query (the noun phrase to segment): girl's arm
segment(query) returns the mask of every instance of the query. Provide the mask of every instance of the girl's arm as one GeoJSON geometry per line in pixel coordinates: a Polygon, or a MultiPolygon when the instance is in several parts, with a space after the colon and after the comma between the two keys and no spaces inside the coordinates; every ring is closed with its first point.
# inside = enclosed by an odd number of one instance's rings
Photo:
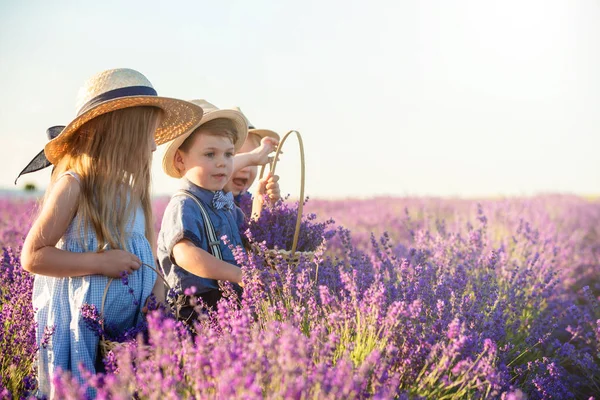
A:
{"type": "Polygon", "coordinates": [[[80,193],[80,186],[76,179],[66,174],[55,183],[48,197],[44,202],[41,212],[29,232],[24,243],[21,256],[22,267],[27,271],[36,274],[58,277],[82,276],[96,274],[118,278],[122,271],[132,272],[141,266],[140,260],[134,255],[122,250],[111,250],[101,253],[90,252],[84,253],[78,253],[61,250],[55,247],[66,231],[76,212],[80,193]]]}
{"type": "Polygon", "coordinates": [[[215,257],[203,249],[196,246],[189,240],[183,239],[173,247],[172,254],[176,264],[194,275],[209,279],[224,280],[236,283],[242,283],[242,273],[240,268],[234,265],[230,264],[215,257]]]}
{"type": "Polygon", "coordinates": [[[233,161],[233,172],[234,174],[245,167],[263,165],[269,162],[269,154],[276,150],[278,143],[276,139],[270,137],[266,137],[261,140],[261,145],[252,151],[235,155],[233,161]]]}

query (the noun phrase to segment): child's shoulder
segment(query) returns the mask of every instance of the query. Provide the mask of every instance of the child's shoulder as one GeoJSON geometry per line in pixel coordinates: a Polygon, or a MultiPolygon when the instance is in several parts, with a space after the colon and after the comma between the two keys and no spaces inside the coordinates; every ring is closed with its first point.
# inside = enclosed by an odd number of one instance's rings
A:
{"type": "MultiPolygon", "coordinates": [[[[182,193],[176,193],[171,198],[165,209],[163,216],[163,221],[171,221],[171,223],[176,223],[181,220],[184,223],[196,223],[203,224],[204,220],[200,209],[198,203],[200,200],[182,193]]],[[[206,211],[210,208],[207,204],[203,204],[206,211]]],[[[210,212],[208,214],[209,218],[213,217],[210,212]]]]}
{"type": "Polygon", "coordinates": [[[72,174],[65,172],[58,177],[51,187],[48,198],[45,202],[52,204],[56,202],[60,203],[64,208],[66,203],[74,205],[79,199],[81,189],[80,184],[80,179],[78,175],[74,173],[72,174]]]}
{"type": "Polygon", "coordinates": [[[74,172],[75,171],[68,170],[59,175],[60,176],[56,179],[59,180],[66,176],[71,178],[75,180],[76,182],[80,184],[81,182],[81,178],[78,173],[74,172]]]}
{"type": "Polygon", "coordinates": [[[169,213],[184,214],[198,214],[198,207],[192,198],[189,197],[182,194],[174,194],[170,199],[165,209],[165,214],[169,213]]]}

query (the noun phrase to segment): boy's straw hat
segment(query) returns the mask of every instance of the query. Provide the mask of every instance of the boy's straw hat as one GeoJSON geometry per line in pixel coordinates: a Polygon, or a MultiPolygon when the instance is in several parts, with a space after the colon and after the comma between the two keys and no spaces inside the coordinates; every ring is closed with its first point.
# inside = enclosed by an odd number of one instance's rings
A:
{"type": "Polygon", "coordinates": [[[240,111],[232,109],[220,109],[205,100],[191,100],[191,103],[199,106],[204,110],[204,114],[199,124],[198,124],[168,144],[163,159],[163,169],[167,175],[179,179],[181,175],[175,167],[174,163],[175,153],[183,143],[193,132],[204,124],[208,122],[219,118],[223,118],[232,120],[237,130],[237,139],[234,144],[236,153],[241,147],[246,139],[248,131],[248,123],[245,117],[240,111]]]}
{"type": "MultiPolygon", "coordinates": [[[[247,117],[246,116],[246,120],[248,121],[248,134],[253,133],[259,136],[261,139],[265,137],[270,137],[275,139],[280,142],[280,135],[275,132],[271,130],[265,129],[256,129],[254,125],[249,121],[247,117]]],[[[240,108],[239,107],[235,107],[236,111],[242,112],[240,108]]]]}
{"type": "Polygon", "coordinates": [[[44,151],[47,158],[51,163],[56,164],[64,154],[67,149],[68,140],[82,125],[96,117],[120,109],[139,106],[154,106],[160,108],[164,111],[163,119],[156,131],[155,138],[157,145],[161,144],[173,139],[196,126],[202,118],[203,112],[202,108],[197,105],[178,99],[159,97],[149,80],[141,73],[131,69],[122,68],[104,71],[95,75],[86,82],[79,92],[76,118],[67,125],[57,137],[46,144],[44,151]]]}

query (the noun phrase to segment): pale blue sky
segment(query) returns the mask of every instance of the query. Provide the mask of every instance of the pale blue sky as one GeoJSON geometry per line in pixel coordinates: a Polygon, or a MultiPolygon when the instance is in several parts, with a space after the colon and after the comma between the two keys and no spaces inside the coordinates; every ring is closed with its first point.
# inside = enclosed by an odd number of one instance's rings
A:
{"type": "MultiPolygon", "coordinates": [[[[44,146],[47,126],[65,124],[74,117],[77,90],[88,77],[106,68],[129,67],[145,73],[160,94],[185,99],[204,98],[221,107],[239,105],[254,125],[283,132],[295,128],[303,134],[307,155],[307,193],[314,197],[398,195],[485,196],[564,192],[600,195],[600,0],[423,1],[209,1],[0,1],[0,187],[11,187],[18,172],[44,146]]],[[[290,138],[279,166],[283,192],[298,195],[299,163],[296,144],[290,138]]],[[[161,173],[160,150],[156,153],[153,171],[155,193],[173,192],[177,182],[161,173]]],[[[50,176],[47,171],[22,177],[19,186],[30,181],[44,187],[50,176]]]]}

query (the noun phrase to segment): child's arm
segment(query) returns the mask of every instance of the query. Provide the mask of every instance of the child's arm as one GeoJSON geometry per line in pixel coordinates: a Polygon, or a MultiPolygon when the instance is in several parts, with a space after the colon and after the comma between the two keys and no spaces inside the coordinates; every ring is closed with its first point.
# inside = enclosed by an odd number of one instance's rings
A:
{"type": "Polygon", "coordinates": [[[190,240],[184,239],[178,242],[173,248],[172,255],[176,264],[194,275],[209,279],[224,280],[236,283],[242,283],[242,273],[240,268],[224,261],[220,260],[201,248],[197,247],[190,240]]]}
{"type": "Polygon", "coordinates": [[[27,271],[32,273],[56,277],[66,277],[99,274],[117,278],[122,271],[132,272],[141,266],[140,260],[133,254],[120,250],[111,250],[101,253],[90,252],[84,253],[78,253],[61,250],[55,247],[67,229],[77,210],[80,191],[79,183],[73,177],[66,175],[56,182],[44,204],[41,213],[34,223],[25,240],[21,256],[22,267],[27,271]]]}
{"type": "MultiPolygon", "coordinates": [[[[158,276],[151,292],[155,299],[158,304],[166,304],[166,292],[164,282],[162,277],[158,276]]],[[[142,308],[142,313],[147,314],[148,312],[148,304],[150,300],[150,295],[146,300],[145,304],[142,308]]]]}
{"type": "Polygon", "coordinates": [[[152,294],[154,295],[158,303],[160,303],[164,304],[166,299],[165,288],[163,280],[159,277],[157,277],[155,284],[152,290],[152,294]]]}
{"type": "Polygon", "coordinates": [[[273,175],[269,172],[267,176],[261,179],[258,184],[257,191],[255,195],[253,200],[252,211],[252,218],[257,219],[259,218],[261,213],[264,206],[264,196],[267,195],[269,201],[272,205],[280,199],[280,191],[278,182],[279,178],[277,175],[273,175]]]}
{"type": "Polygon", "coordinates": [[[276,150],[278,143],[276,139],[269,137],[264,137],[261,141],[261,145],[252,151],[234,155],[233,172],[234,173],[246,167],[251,166],[263,165],[269,162],[269,154],[276,150]]]}

